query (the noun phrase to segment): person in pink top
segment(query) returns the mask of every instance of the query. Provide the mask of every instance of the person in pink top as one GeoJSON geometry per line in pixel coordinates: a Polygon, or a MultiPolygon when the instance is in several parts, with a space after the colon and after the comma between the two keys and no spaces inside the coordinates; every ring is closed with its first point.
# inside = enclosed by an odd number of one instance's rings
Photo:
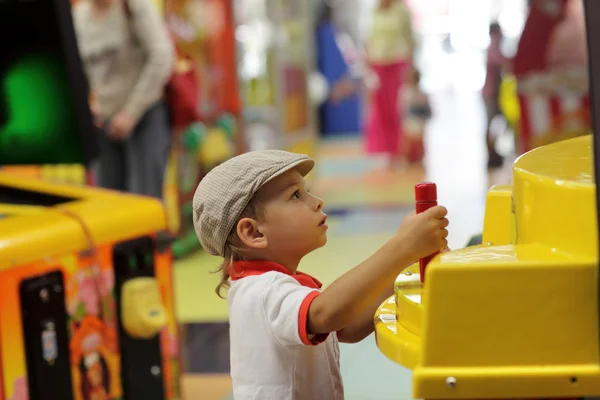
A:
{"type": "Polygon", "coordinates": [[[491,122],[496,116],[501,115],[499,103],[499,91],[503,72],[509,68],[511,62],[502,54],[501,47],[503,35],[500,25],[497,23],[491,23],[489,31],[491,41],[487,51],[486,75],[486,79],[483,87],[482,94],[485,105],[487,117],[486,134],[486,141],[488,152],[488,167],[493,168],[502,166],[503,160],[502,156],[497,153],[495,149],[495,140],[491,134],[490,129],[491,122]]]}

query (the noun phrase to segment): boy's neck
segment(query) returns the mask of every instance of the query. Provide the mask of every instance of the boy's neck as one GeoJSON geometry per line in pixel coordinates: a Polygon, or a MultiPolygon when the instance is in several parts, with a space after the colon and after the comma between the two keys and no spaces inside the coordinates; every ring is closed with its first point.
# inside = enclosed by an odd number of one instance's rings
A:
{"type": "Polygon", "coordinates": [[[287,257],[284,259],[283,257],[271,256],[263,254],[257,254],[253,256],[247,256],[245,260],[252,261],[268,261],[279,264],[288,270],[291,274],[295,274],[298,268],[299,262],[300,264],[301,259],[296,259],[293,257],[287,257]]]}

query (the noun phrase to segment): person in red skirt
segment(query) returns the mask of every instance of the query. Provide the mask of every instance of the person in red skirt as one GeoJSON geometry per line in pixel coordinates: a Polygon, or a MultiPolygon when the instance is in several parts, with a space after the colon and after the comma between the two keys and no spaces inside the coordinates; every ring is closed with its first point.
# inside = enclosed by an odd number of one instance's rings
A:
{"type": "Polygon", "coordinates": [[[386,154],[390,168],[403,161],[402,140],[403,136],[402,127],[402,114],[399,107],[399,96],[402,90],[406,73],[412,64],[412,59],[415,45],[410,12],[406,5],[400,0],[380,0],[374,11],[371,33],[367,45],[367,57],[375,82],[371,91],[365,130],[365,146],[368,154],[386,154]]]}

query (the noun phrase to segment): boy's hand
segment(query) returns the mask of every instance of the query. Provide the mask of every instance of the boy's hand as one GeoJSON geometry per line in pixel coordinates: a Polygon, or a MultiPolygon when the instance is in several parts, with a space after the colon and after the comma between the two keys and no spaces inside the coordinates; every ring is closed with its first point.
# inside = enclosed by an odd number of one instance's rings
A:
{"type": "Polygon", "coordinates": [[[441,249],[446,248],[448,244],[447,239],[448,234],[447,227],[450,224],[446,217],[447,213],[446,208],[439,206],[431,208],[420,214],[412,213],[404,219],[396,236],[399,241],[404,244],[404,248],[411,249],[413,258],[416,260],[429,255],[441,249]]]}

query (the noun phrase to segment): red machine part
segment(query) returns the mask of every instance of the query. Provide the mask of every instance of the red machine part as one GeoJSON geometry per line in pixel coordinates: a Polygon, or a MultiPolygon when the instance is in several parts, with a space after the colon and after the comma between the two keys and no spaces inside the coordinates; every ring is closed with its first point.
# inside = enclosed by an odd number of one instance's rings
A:
{"type": "MultiPolygon", "coordinates": [[[[424,183],[420,183],[415,186],[415,190],[416,210],[417,214],[425,211],[430,208],[438,205],[437,200],[437,188],[435,183],[426,182],[424,183]]],[[[423,284],[425,278],[425,272],[428,264],[439,252],[439,251],[419,260],[420,272],[420,279],[423,284]]]]}

